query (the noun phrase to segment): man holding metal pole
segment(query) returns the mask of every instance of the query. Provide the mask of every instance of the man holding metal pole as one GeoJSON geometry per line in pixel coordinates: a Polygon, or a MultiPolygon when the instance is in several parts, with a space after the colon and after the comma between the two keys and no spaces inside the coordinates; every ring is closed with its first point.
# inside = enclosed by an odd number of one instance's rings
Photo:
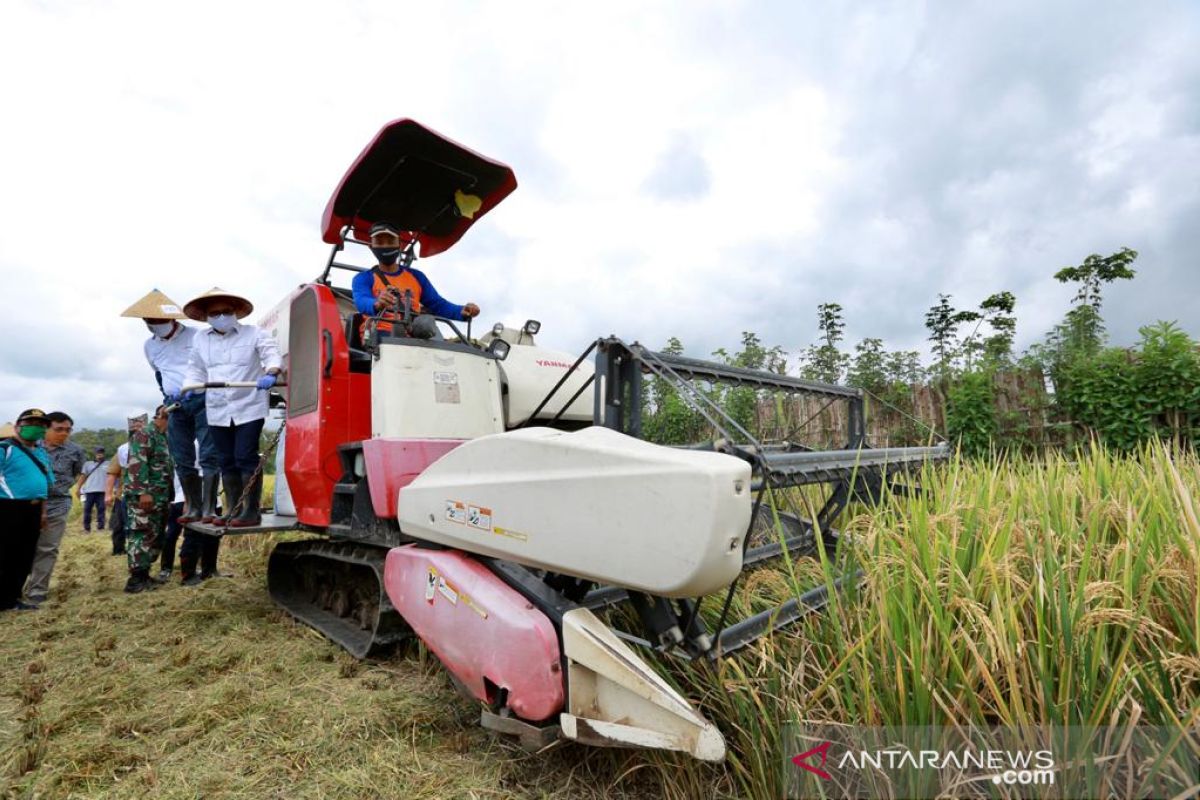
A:
{"type": "Polygon", "coordinates": [[[179,323],[185,317],[175,302],[155,288],[123,312],[122,316],[142,319],[151,335],[144,344],[145,357],[154,372],[165,402],[170,408],[167,440],[185,498],[186,510],[179,520],[183,523],[215,517],[220,469],[220,460],[208,430],[205,400],[200,393],[182,392],[183,381],[197,330],[179,323]]]}
{"type": "MultiPolygon", "coordinates": [[[[275,383],[283,365],[278,344],[267,332],[255,326],[239,322],[252,312],[254,306],[244,298],[215,288],[184,305],[184,313],[192,319],[209,322],[209,330],[196,334],[183,387],[185,391],[203,388],[210,434],[219,454],[226,501],[224,518],[212,523],[233,528],[252,527],[261,523],[260,507],[262,482],[259,454],[259,441],[268,411],[268,391],[275,383]]],[[[201,578],[215,573],[216,545],[202,552],[201,578]]]]}

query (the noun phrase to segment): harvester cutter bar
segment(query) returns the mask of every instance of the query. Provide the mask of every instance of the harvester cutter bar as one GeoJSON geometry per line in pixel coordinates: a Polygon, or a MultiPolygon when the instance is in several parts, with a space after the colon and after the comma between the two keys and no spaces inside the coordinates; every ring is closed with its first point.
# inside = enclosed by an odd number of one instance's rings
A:
{"type": "Polygon", "coordinates": [[[806,616],[823,611],[830,602],[832,593],[840,591],[861,581],[864,573],[860,570],[837,577],[828,583],[809,590],[776,607],[757,613],[726,627],[720,631],[716,644],[708,654],[714,660],[744,647],[767,633],[787,626],[806,616]]]}

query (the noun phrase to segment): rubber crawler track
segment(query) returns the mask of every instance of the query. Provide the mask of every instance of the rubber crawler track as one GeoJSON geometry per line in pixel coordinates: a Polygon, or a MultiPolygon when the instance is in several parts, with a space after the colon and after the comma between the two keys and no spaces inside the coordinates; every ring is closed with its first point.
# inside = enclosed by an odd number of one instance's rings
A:
{"type": "Polygon", "coordinates": [[[358,659],[380,653],[412,635],[411,630],[392,605],[384,589],[383,572],[387,549],[352,543],[315,539],[278,544],[272,551],[268,566],[268,587],[272,599],[293,616],[340,645],[358,659]]]}

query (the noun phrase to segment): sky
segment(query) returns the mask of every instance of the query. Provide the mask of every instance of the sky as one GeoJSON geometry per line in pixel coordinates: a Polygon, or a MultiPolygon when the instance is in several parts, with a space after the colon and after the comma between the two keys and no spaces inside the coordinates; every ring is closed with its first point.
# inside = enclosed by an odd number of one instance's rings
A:
{"type": "Polygon", "coordinates": [[[0,282],[6,293],[0,352],[0,421],[29,406],[67,410],[81,427],[115,426],[159,399],[141,348],[147,330],[119,313],[153,287],[182,303],[214,286],[245,295],[264,313],[296,286],[318,277],[330,252],[320,237],[320,214],[345,169],[386,121],[408,116],[514,169],[520,186],[448,252],[418,262],[444,297],[482,306],[481,323],[542,321],[539,343],[575,355],[597,336],[613,334],[657,347],[674,335],[695,356],[737,347],[743,330],[796,354],[815,339],[818,303],[843,305],[848,348],[864,337],[881,337],[890,349],[927,349],[924,313],[943,292],[964,309],[1001,290],[1017,295],[1018,350],[1038,341],[1067,311],[1074,290],[1053,280],[1054,271],[1127,246],[1140,252],[1135,281],[1109,289],[1103,310],[1113,344],[1134,344],[1139,326],[1164,318],[1200,337],[1200,2],[605,2],[205,2],[7,0],[0,9],[0,103],[0,282]]]}

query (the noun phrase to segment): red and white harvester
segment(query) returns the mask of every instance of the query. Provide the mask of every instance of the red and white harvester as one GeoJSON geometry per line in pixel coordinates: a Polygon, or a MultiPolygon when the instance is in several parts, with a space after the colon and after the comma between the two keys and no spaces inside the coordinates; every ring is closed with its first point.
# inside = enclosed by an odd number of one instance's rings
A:
{"type": "Polygon", "coordinates": [[[662,748],[716,761],[726,754],[722,733],[639,657],[637,647],[694,659],[721,657],[825,604],[828,583],[747,620],[726,620],[734,585],[743,570],[778,556],[812,554],[818,539],[830,551],[839,537],[832,524],[851,498],[905,470],[945,455],[944,447],[864,449],[863,394],[855,389],[658,353],[611,337],[597,340],[579,357],[539,346],[535,320],[517,329],[498,324],[476,341],[464,323],[441,320],[441,341],[382,334],[354,308],[349,289],[335,285],[330,275],[364,270],[340,260],[347,244],[364,245],[372,222],[387,220],[410,232],[409,252],[427,258],[449,249],[473,224],[517,187],[513,170],[405,118],[386,125],[352,164],[325,207],[321,233],[334,249],[320,278],[297,289],[260,321],[286,351],[284,474],[296,515],[267,515],[260,530],[297,529],[320,535],[277,545],[269,558],[269,593],[284,609],[360,657],[415,635],[438,657],[462,691],[484,704],[483,724],[537,746],[561,738],[594,745],[662,748]],[[846,405],[850,440],[839,450],[759,442],[696,383],[814,396],[846,405]],[[678,448],[640,439],[647,378],[670,388],[706,421],[711,441],[678,448]],[[763,496],[817,483],[832,487],[819,510],[806,516],[781,511],[763,496]],[[619,604],[628,630],[614,630],[601,619],[619,604]],[[750,536],[765,517],[775,534],[750,536]]]}

